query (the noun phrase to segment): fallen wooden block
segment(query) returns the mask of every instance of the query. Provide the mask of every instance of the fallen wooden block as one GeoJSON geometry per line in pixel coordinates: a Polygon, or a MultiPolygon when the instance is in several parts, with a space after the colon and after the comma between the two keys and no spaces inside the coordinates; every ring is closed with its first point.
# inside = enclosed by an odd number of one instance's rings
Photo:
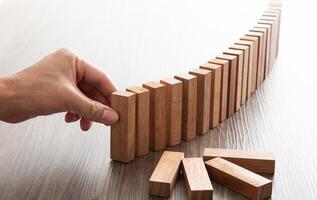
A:
{"type": "Polygon", "coordinates": [[[244,56],[243,63],[242,81],[241,96],[241,105],[243,105],[246,101],[248,97],[247,94],[248,75],[249,65],[250,60],[249,53],[249,46],[235,44],[230,46],[229,49],[238,50],[242,51],[244,56]]]}
{"type": "Polygon", "coordinates": [[[275,168],[275,158],[273,153],[271,152],[248,151],[242,150],[227,149],[213,148],[205,148],[203,153],[203,157],[204,161],[206,161],[214,158],[219,157],[223,158],[240,166],[256,173],[259,173],[274,174],[275,168]]]}
{"type": "Polygon", "coordinates": [[[197,119],[197,133],[199,134],[203,134],[208,132],[209,130],[210,118],[210,110],[211,82],[211,75],[210,71],[202,69],[196,69],[189,71],[190,72],[188,73],[197,77],[197,119]]]}
{"type": "Polygon", "coordinates": [[[213,194],[213,188],[207,172],[203,162],[202,158],[184,158],[182,161],[183,170],[183,174],[186,186],[188,197],[189,200],[212,200],[213,194]]]}
{"type": "Polygon", "coordinates": [[[221,84],[220,107],[220,120],[221,122],[227,119],[227,115],[228,99],[229,73],[229,61],[215,58],[208,61],[208,63],[220,65],[221,67],[221,84]]]}
{"type": "Polygon", "coordinates": [[[196,123],[197,111],[197,79],[195,76],[188,74],[180,74],[182,75],[177,75],[173,77],[178,80],[182,81],[183,85],[182,107],[182,139],[187,141],[195,138],[196,136],[196,127],[197,121],[196,123]]]}
{"type": "Polygon", "coordinates": [[[251,199],[255,200],[259,200],[266,199],[270,197],[272,192],[272,181],[250,171],[235,164],[221,158],[215,158],[205,162],[206,167],[209,174],[212,180],[229,188],[251,199]]]}
{"type": "Polygon", "coordinates": [[[159,82],[164,85],[165,85],[167,90],[166,101],[166,135],[167,141],[166,141],[168,146],[173,146],[181,143],[181,139],[182,111],[182,88],[183,90],[182,82],[176,79],[172,78],[167,78],[169,79],[164,79],[159,82]]]}
{"type": "Polygon", "coordinates": [[[145,155],[149,153],[149,128],[150,124],[149,120],[150,116],[150,95],[148,90],[144,88],[137,86],[133,86],[135,87],[130,87],[125,90],[136,94],[136,112],[135,139],[135,152],[136,156],[140,156],[145,155]]]}
{"type": "Polygon", "coordinates": [[[163,85],[159,83],[155,82],[150,82],[143,84],[144,85],[142,86],[150,91],[150,149],[154,151],[157,151],[162,149],[165,148],[166,144],[166,87],[163,85]]]}
{"type": "Polygon", "coordinates": [[[216,57],[219,59],[221,59],[229,61],[229,70],[228,93],[228,104],[227,115],[228,117],[232,115],[234,115],[233,114],[235,110],[235,100],[237,80],[237,74],[236,76],[237,70],[237,56],[222,54],[216,57]]]}
{"type": "Polygon", "coordinates": [[[248,99],[251,95],[252,91],[252,81],[253,68],[254,70],[257,66],[257,49],[256,49],[253,41],[241,40],[240,40],[234,44],[238,45],[247,46],[249,49],[249,64],[247,76],[247,97],[248,99]]]}
{"type": "Polygon", "coordinates": [[[166,151],[164,151],[151,176],[149,182],[149,194],[155,196],[165,197],[167,198],[171,196],[174,187],[178,177],[180,170],[181,162],[184,157],[184,153],[180,152],[166,151]]]}
{"type": "Polygon", "coordinates": [[[228,49],[222,53],[229,55],[232,55],[237,57],[237,67],[236,76],[235,101],[235,111],[237,111],[239,110],[241,105],[242,89],[242,85],[243,79],[242,81],[243,75],[244,57],[243,51],[239,50],[228,49]]]}
{"type": "Polygon", "coordinates": [[[210,128],[215,128],[220,122],[220,117],[221,97],[221,65],[215,64],[205,63],[207,64],[200,65],[201,70],[202,69],[209,70],[211,73],[211,95],[210,100],[211,98],[210,105],[210,125],[209,123],[210,128]]]}
{"type": "Polygon", "coordinates": [[[111,107],[118,113],[119,117],[118,121],[111,126],[110,141],[110,155],[111,159],[117,161],[126,163],[129,162],[135,158],[135,135],[136,99],[135,94],[130,92],[113,92],[111,95],[111,107]]]}

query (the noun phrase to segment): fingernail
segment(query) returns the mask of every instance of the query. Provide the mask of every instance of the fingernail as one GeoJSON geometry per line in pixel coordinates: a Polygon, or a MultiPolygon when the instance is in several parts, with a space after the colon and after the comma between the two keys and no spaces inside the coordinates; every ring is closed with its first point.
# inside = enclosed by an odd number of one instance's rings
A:
{"type": "Polygon", "coordinates": [[[107,109],[105,109],[102,114],[101,121],[107,125],[111,124],[117,121],[119,117],[117,113],[111,110],[107,109]]]}

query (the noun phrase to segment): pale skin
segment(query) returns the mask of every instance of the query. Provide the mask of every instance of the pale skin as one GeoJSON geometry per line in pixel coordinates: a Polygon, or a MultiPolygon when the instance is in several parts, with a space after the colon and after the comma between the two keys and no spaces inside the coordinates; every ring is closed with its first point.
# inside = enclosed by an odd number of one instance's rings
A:
{"type": "Polygon", "coordinates": [[[87,131],[92,126],[92,122],[98,122],[108,126],[114,123],[118,120],[118,115],[114,110],[110,108],[110,97],[112,92],[117,90],[107,75],[95,67],[66,49],[60,49],[44,58],[31,66],[15,74],[3,77],[0,77],[0,120],[10,123],[17,123],[39,116],[48,115],[61,112],[66,112],[65,117],[66,122],[74,122],[80,120],[80,126],[83,131],[87,131]]]}

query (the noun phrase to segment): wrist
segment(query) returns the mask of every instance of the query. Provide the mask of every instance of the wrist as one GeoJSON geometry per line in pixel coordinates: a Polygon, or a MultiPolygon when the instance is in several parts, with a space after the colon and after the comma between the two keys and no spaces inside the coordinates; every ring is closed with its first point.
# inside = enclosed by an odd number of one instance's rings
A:
{"type": "Polygon", "coordinates": [[[14,76],[8,76],[6,77],[0,77],[0,119],[4,119],[11,116],[11,115],[15,114],[17,109],[18,109],[18,100],[16,90],[14,89],[16,86],[16,81],[14,76]]]}

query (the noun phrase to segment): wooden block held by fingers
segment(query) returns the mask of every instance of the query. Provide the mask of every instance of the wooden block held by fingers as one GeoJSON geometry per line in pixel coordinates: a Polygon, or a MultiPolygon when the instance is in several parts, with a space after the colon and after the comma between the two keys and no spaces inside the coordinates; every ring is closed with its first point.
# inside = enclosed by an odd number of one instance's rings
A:
{"type": "Polygon", "coordinates": [[[177,180],[180,170],[181,162],[184,157],[184,153],[180,152],[166,151],[164,151],[151,176],[149,182],[150,182],[149,187],[149,191],[150,195],[156,196],[165,197],[167,198],[171,196],[172,192],[173,189],[177,180]]]}
{"type": "Polygon", "coordinates": [[[208,172],[211,179],[218,183],[227,187],[247,197],[254,200],[259,200],[266,199],[270,197],[272,192],[272,181],[255,173],[250,171],[235,164],[219,157],[206,161],[205,164],[208,172]]]}
{"type": "Polygon", "coordinates": [[[201,69],[194,69],[188,73],[197,77],[197,129],[197,133],[199,134],[203,134],[207,132],[208,132],[209,128],[210,120],[210,110],[211,82],[211,72],[207,70],[201,69]]]}
{"type": "Polygon", "coordinates": [[[236,96],[235,98],[236,93],[237,77],[236,75],[237,71],[237,56],[230,55],[224,54],[222,54],[216,57],[219,59],[221,59],[229,61],[229,73],[228,78],[229,76],[228,87],[228,104],[227,115],[228,117],[234,114],[235,109],[235,105],[236,101],[235,102],[236,96]]]}
{"type": "Polygon", "coordinates": [[[250,60],[249,55],[249,47],[244,45],[240,45],[234,44],[236,45],[232,45],[228,48],[231,49],[243,51],[244,56],[243,62],[242,83],[241,100],[241,105],[242,105],[246,102],[247,98],[247,90],[248,78],[249,60],[250,60]]]}
{"type": "Polygon", "coordinates": [[[213,128],[220,124],[220,117],[221,97],[221,65],[215,64],[207,63],[200,65],[201,70],[202,69],[209,70],[211,73],[211,90],[210,113],[210,128],[213,128]]]}
{"type": "Polygon", "coordinates": [[[196,123],[197,111],[197,77],[194,76],[189,74],[180,74],[182,75],[177,75],[173,77],[176,79],[182,81],[183,85],[182,110],[182,139],[187,141],[195,138],[196,136],[196,127],[197,121],[196,123]]]}
{"type": "Polygon", "coordinates": [[[130,87],[125,90],[136,94],[136,112],[135,139],[135,152],[136,156],[140,156],[145,155],[149,153],[149,132],[150,120],[149,122],[150,114],[150,95],[148,90],[144,88],[137,86],[133,86],[135,87],[130,87]]]}
{"type": "Polygon", "coordinates": [[[237,58],[237,63],[236,80],[235,97],[235,111],[237,111],[239,110],[241,105],[242,89],[242,85],[243,79],[242,81],[243,75],[244,57],[243,51],[239,50],[227,49],[229,50],[224,51],[224,54],[236,56],[237,58]]]}
{"type": "Polygon", "coordinates": [[[221,122],[228,118],[227,117],[228,98],[228,94],[229,78],[229,61],[221,59],[214,58],[214,59],[209,60],[208,63],[220,65],[221,67],[221,80],[220,105],[220,122],[221,122]]]}
{"type": "Polygon", "coordinates": [[[163,85],[159,83],[155,82],[150,82],[143,84],[144,85],[142,86],[150,91],[150,149],[154,151],[157,151],[162,149],[165,148],[166,144],[166,87],[163,85]]]}
{"type": "Polygon", "coordinates": [[[212,200],[213,192],[213,188],[207,172],[203,162],[202,158],[184,158],[182,162],[183,172],[184,179],[187,191],[188,197],[189,200],[212,200]]]}
{"type": "Polygon", "coordinates": [[[203,153],[203,157],[204,161],[205,161],[218,157],[220,157],[236,164],[240,166],[256,173],[259,173],[274,174],[275,168],[275,157],[273,153],[271,152],[252,151],[240,150],[231,149],[209,148],[205,148],[203,153]]]}
{"type": "Polygon", "coordinates": [[[252,91],[252,79],[253,69],[256,68],[257,64],[257,59],[256,54],[257,56],[257,50],[255,47],[255,43],[252,41],[243,40],[239,40],[239,41],[235,43],[235,45],[239,45],[248,47],[249,49],[249,62],[247,76],[247,97],[248,99],[251,95],[252,91]]]}
{"type": "Polygon", "coordinates": [[[166,137],[167,141],[166,141],[168,146],[173,146],[181,143],[181,133],[182,111],[182,88],[183,90],[182,82],[176,79],[172,78],[168,78],[160,81],[160,83],[166,86],[167,95],[166,96],[166,137]]]}
{"type": "Polygon", "coordinates": [[[128,92],[113,92],[111,95],[111,107],[118,113],[119,117],[118,121],[111,126],[110,143],[110,155],[111,159],[117,161],[126,163],[129,162],[135,158],[135,136],[136,98],[134,93],[128,92]]]}

